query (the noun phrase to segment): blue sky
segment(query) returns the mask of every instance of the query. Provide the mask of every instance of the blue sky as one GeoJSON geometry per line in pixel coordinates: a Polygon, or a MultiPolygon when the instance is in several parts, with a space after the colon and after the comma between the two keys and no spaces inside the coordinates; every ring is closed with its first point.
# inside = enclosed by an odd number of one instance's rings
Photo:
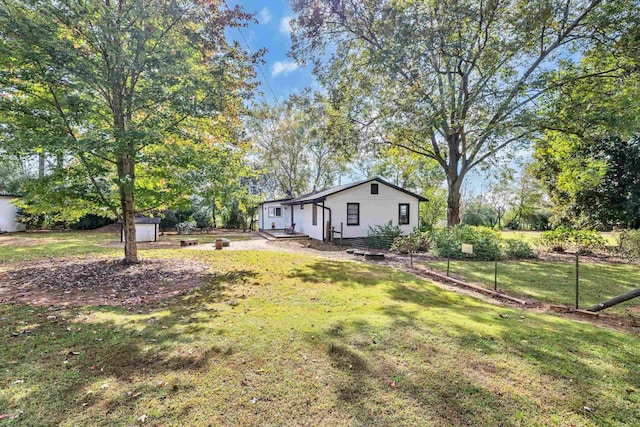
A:
{"type": "Polygon", "coordinates": [[[280,102],[284,101],[289,94],[301,91],[305,87],[313,85],[315,80],[311,71],[311,66],[300,66],[287,56],[291,43],[289,21],[293,15],[287,0],[242,0],[234,2],[230,2],[229,5],[240,4],[246,12],[254,13],[259,23],[252,23],[246,28],[229,30],[229,36],[237,40],[246,48],[245,41],[240,34],[241,31],[253,52],[261,48],[267,48],[264,58],[265,64],[261,65],[262,73],[258,71],[258,78],[262,83],[259,90],[263,94],[262,99],[269,103],[274,103],[274,93],[280,102]],[[265,82],[265,78],[273,90],[273,94],[265,82]]]}

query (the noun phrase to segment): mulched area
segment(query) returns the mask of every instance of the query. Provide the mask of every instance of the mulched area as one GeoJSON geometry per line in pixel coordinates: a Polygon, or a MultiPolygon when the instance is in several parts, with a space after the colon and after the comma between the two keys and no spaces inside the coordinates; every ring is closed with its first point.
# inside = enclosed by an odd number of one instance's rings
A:
{"type": "Polygon", "coordinates": [[[94,257],[54,259],[25,262],[11,265],[11,269],[0,271],[0,303],[18,302],[44,306],[64,306],[109,305],[127,306],[153,303],[167,298],[185,293],[203,284],[208,266],[202,262],[180,259],[144,260],[137,264],[126,264],[119,260],[94,257]]]}

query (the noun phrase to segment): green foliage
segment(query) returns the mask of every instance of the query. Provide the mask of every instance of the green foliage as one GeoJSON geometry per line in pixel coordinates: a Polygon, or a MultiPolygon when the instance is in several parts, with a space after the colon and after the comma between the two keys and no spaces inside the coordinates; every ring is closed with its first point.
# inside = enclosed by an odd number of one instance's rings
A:
{"type": "Polygon", "coordinates": [[[468,258],[480,260],[492,260],[498,258],[502,255],[501,248],[501,237],[499,232],[490,228],[461,225],[456,227],[435,229],[432,233],[433,241],[433,250],[435,254],[445,257],[448,256],[454,259],[463,259],[468,258]],[[473,245],[473,255],[463,254],[461,248],[463,243],[473,245]]]}
{"type": "Polygon", "coordinates": [[[557,74],[575,79],[568,84],[560,86],[551,94],[543,99],[539,113],[539,124],[546,131],[536,142],[534,155],[536,175],[541,178],[550,194],[553,207],[552,223],[580,228],[640,227],[640,164],[637,160],[640,156],[640,56],[638,48],[640,40],[638,29],[640,18],[636,4],[634,12],[621,15],[618,25],[619,36],[610,48],[604,49],[595,48],[585,52],[579,65],[564,65],[557,74]],[[605,75],[584,79],[575,78],[581,74],[597,74],[604,68],[609,70],[605,75]]]}
{"type": "Polygon", "coordinates": [[[640,230],[622,230],[619,235],[618,240],[618,252],[623,256],[632,261],[637,261],[640,257],[640,230]]]}
{"type": "Polygon", "coordinates": [[[430,249],[432,237],[430,232],[427,231],[423,232],[417,230],[408,235],[395,238],[390,248],[391,251],[403,254],[407,254],[410,250],[413,252],[426,252],[430,249]]]}
{"type": "Polygon", "coordinates": [[[426,192],[425,196],[428,200],[420,204],[420,229],[423,231],[430,231],[437,227],[440,222],[446,220],[447,202],[446,191],[440,188],[433,188],[426,192]]]}
{"type": "Polygon", "coordinates": [[[539,243],[545,248],[557,252],[563,252],[571,248],[583,253],[591,253],[605,249],[606,241],[598,231],[592,230],[577,230],[564,227],[559,227],[555,229],[543,232],[539,243]]]}
{"type": "Polygon", "coordinates": [[[368,235],[366,239],[367,246],[371,248],[382,249],[390,249],[395,240],[402,235],[402,231],[399,225],[393,225],[392,221],[390,221],[383,225],[373,226],[369,226],[368,235]]]}
{"type": "Polygon", "coordinates": [[[495,209],[490,206],[475,203],[469,206],[468,206],[462,218],[462,223],[466,225],[475,226],[480,226],[493,227],[497,222],[497,217],[495,209]]]}
{"type": "Polygon", "coordinates": [[[71,225],[71,228],[78,230],[91,230],[99,228],[114,223],[114,219],[109,217],[102,216],[91,214],[86,214],[75,223],[71,225]]]}
{"type": "Polygon", "coordinates": [[[503,242],[503,251],[504,255],[508,258],[515,259],[530,259],[537,258],[537,255],[532,246],[527,242],[521,240],[515,239],[505,239],[503,242]]]}
{"type": "MultiPolygon", "coordinates": [[[[149,1],[113,2],[93,0],[77,3],[36,0],[28,2],[9,0],[0,9],[0,107],[0,149],[14,155],[51,154],[64,160],[46,186],[50,191],[40,191],[22,207],[36,214],[47,213],[49,208],[58,204],[58,210],[73,211],[71,222],[87,213],[100,214],[101,208],[131,224],[137,212],[161,209],[181,203],[193,190],[188,179],[180,179],[191,166],[192,152],[232,145],[239,140],[242,124],[239,117],[255,86],[253,64],[260,54],[250,56],[226,37],[226,28],[241,25],[251,18],[239,6],[229,10],[218,3],[149,1]]],[[[125,259],[137,262],[136,239],[126,238],[125,259]]],[[[136,229],[125,226],[125,234],[136,229]]]]}
{"type": "Polygon", "coordinates": [[[459,224],[460,188],[469,171],[508,152],[537,130],[530,126],[535,122],[529,109],[537,98],[567,81],[553,72],[559,63],[572,61],[574,49],[581,49],[593,32],[603,32],[615,38],[616,13],[598,15],[600,0],[567,3],[561,0],[539,1],[527,3],[515,1],[359,1],[337,2],[310,0],[294,0],[291,7],[297,15],[293,22],[293,56],[302,61],[315,60],[319,80],[327,89],[332,107],[344,120],[335,120],[340,131],[338,142],[353,145],[355,132],[361,145],[381,141],[437,161],[447,176],[449,215],[449,225],[459,224]],[[317,58],[328,58],[325,64],[317,58]]]}

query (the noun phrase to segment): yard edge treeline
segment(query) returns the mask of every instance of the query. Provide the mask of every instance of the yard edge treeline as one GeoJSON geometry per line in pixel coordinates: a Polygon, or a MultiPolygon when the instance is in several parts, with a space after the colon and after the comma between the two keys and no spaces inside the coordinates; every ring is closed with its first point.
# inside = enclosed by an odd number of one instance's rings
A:
{"type": "Polygon", "coordinates": [[[0,148],[6,153],[21,155],[48,153],[60,160],[52,179],[56,184],[38,194],[40,201],[52,200],[59,205],[70,204],[98,207],[122,220],[125,236],[125,262],[138,262],[135,228],[135,214],[160,208],[173,198],[185,194],[178,178],[182,169],[189,166],[189,158],[179,154],[232,145],[240,139],[243,101],[250,97],[256,85],[253,64],[260,59],[262,51],[250,55],[225,36],[227,28],[241,26],[253,18],[239,7],[231,9],[217,1],[107,0],[56,2],[7,0],[0,9],[0,123],[0,148]]]}
{"type": "Polygon", "coordinates": [[[479,166],[504,160],[537,133],[535,103],[538,98],[577,79],[596,78],[616,72],[617,68],[600,67],[586,74],[565,74],[556,72],[565,64],[572,62],[579,52],[594,44],[607,44],[620,35],[616,27],[619,17],[636,5],[631,1],[581,0],[538,0],[532,1],[508,0],[432,0],[422,1],[364,0],[292,0],[293,56],[300,62],[313,62],[317,76],[327,91],[336,114],[335,125],[344,144],[379,144],[396,146],[435,160],[445,173],[448,190],[448,223],[453,226],[460,222],[461,187],[468,173],[479,166]]]}

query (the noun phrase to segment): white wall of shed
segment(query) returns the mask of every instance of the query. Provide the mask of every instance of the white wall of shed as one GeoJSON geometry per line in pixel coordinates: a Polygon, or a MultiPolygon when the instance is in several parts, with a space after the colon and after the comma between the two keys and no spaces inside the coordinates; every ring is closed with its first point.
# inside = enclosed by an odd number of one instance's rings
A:
{"type": "MultiPolygon", "coordinates": [[[[157,239],[157,232],[158,224],[136,224],[136,242],[140,243],[141,242],[155,242],[157,239]]],[[[125,242],[124,232],[122,229],[122,241],[125,242]]]]}
{"type": "Polygon", "coordinates": [[[0,231],[7,232],[25,231],[25,226],[17,221],[17,217],[18,209],[12,202],[15,198],[8,197],[4,196],[0,196],[0,231]]]}

